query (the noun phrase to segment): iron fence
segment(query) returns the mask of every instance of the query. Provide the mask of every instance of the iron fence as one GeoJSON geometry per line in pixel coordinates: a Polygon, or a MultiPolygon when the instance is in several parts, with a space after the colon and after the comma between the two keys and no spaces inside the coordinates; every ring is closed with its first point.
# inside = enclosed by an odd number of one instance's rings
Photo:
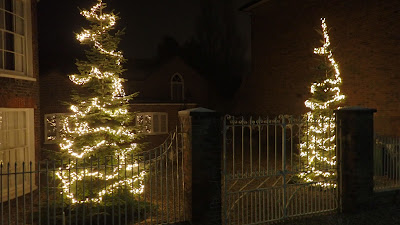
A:
{"type": "MultiPolygon", "coordinates": [[[[224,180],[223,197],[223,212],[224,224],[265,224],[293,217],[318,213],[332,212],[338,209],[338,188],[336,188],[336,164],[323,164],[310,160],[311,151],[309,146],[317,146],[319,140],[307,138],[307,131],[314,126],[327,127],[326,132],[321,133],[321,138],[325,138],[327,146],[335,146],[334,138],[335,132],[335,119],[331,118],[324,122],[289,116],[248,118],[228,116],[224,120],[224,163],[223,176],[224,180]],[[313,181],[306,181],[300,177],[301,173],[309,173],[312,168],[319,171],[323,174],[328,173],[332,175],[313,181]]],[[[319,158],[336,158],[336,151],[326,151],[322,149],[315,149],[320,152],[319,158]]]]}
{"type": "MultiPolygon", "coordinates": [[[[132,193],[122,187],[116,188],[100,202],[89,200],[83,204],[75,204],[67,196],[68,192],[63,187],[56,173],[69,170],[69,175],[72,169],[65,166],[67,162],[59,160],[38,162],[27,162],[0,164],[0,194],[1,198],[0,209],[0,225],[21,224],[54,225],[91,224],[122,224],[126,225],[141,224],[171,224],[186,221],[184,188],[184,177],[181,133],[175,132],[169,136],[163,144],[156,148],[136,154],[131,156],[131,160],[126,160],[122,163],[118,158],[108,157],[103,159],[80,161],[75,161],[78,166],[72,170],[86,171],[90,172],[94,171],[107,173],[110,168],[117,172],[120,179],[124,180],[130,184],[129,179],[136,179],[129,170],[135,163],[137,170],[135,174],[145,172],[143,183],[144,187],[141,193],[132,193]]],[[[107,185],[85,178],[79,185],[71,186],[82,193],[96,185],[107,185]]]]}
{"type": "Polygon", "coordinates": [[[383,136],[375,135],[374,157],[374,191],[383,191],[387,190],[400,189],[400,137],[395,137],[383,136]]]}

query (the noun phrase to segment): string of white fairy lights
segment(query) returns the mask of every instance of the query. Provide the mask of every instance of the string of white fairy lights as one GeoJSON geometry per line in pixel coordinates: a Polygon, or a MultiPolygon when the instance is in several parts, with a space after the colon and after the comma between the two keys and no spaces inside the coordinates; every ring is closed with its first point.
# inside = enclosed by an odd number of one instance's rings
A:
{"type": "Polygon", "coordinates": [[[320,181],[311,179],[308,175],[312,173],[316,176],[330,177],[335,175],[335,172],[323,171],[315,166],[317,161],[323,162],[331,166],[336,165],[336,156],[332,155],[330,156],[329,152],[334,152],[335,148],[335,122],[331,116],[323,115],[316,115],[311,112],[315,110],[324,110],[332,108],[331,106],[344,99],[345,97],[340,91],[339,85],[341,84],[340,72],[339,67],[333,56],[332,51],[330,48],[330,41],[325,18],[321,18],[322,27],[324,39],[324,43],[322,47],[314,48],[314,54],[325,56],[327,56],[328,60],[334,69],[335,73],[333,77],[328,77],[328,75],[324,81],[318,83],[314,82],[311,87],[311,93],[314,94],[318,87],[325,87],[324,92],[334,93],[333,97],[327,101],[323,102],[319,102],[307,100],[305,102],[306,107],[312,109],[307,113],[308,129],[305,135],[309,137],[307,141],[302,142],[300,145],[301,152],[300,157],[307,157],[307,165],[305,165],[307,171],[300,173],[300,177],[307,182],[317,182],[316,185],[323,187],[336,187],[336,185],[329,182],[320,181]],[[317,137],[317,135],[322,135],[324,134],[330,134],[323,137],[317,137]]]}
{"type": "MultiPolygon", "coordinates": [[[[84,146],[77,152],[73,151],[74,140],[70,140],[64,137],[63,141],[60,145],[61,149],[68,152],[68,154],[76,159],[70,161],[65,168],[61,168],[56,172],[56,176],[61,180],[62,186],[62,192],[70,199],[72,203],[83,203],[92,202],[97,203],[101,202],[106,194],[110,194],[117,189],[123,187],[128,188],[130,192],[135,194],[142,193],[144,189],[143,181],[145,175],[145,171],[138,171],[138,162],[129,163],[127,159],[129,153],[133,152],[136,147],[135,143],[130,144],[128,148],[117,148],[116,143],[109,143],[105,140],[99,141],[94,145],[88,146],[84,146]],[[119,164],[112,169],[107,175],[101,172],[85,169],[79,169],[75,168],[78,159],[82,159],[103,146],[111,146],[117,149],[115,155],[119,160],[119,164]],[[86,197],[83,199],[77,199],[76,193],[73,192],[71,185],[88,177],[95,179],[110,181],[110,183],[98,192],[96,197],[86,197]],[[120,170],[127,171],[131,171],[132,177],[120,178],[120,170]]],[[[101,104],[97,97],[91,99],[91,103],[82,102],[78,105],[72,105],[71,109],[74,113],[65,120],[63,126],[64,132],[79,136],[91,133],[106,133],[110,135],[117,135],[122,136],[120,143],[124,143],[124,139],[132,140],[135,135],[134,133],[121,127],[118,129],[114,129],[108,126],[92,128],[85,122],[75,122],[72,127],[68,122],[69,118],[73,121],[78,121],[75,119],[84,117],[94,111],[100,111],[112,117],[123,116],[128,114],[128,110],[121,108],[114,110],[106,109],[107,103],[101,104]]],[[[101,12],[105,4],[101,0],[89,10],[83,10],[80,14],[89,20],[98,20],[102,26],[100,30],[95,31],[84,29],[76,38],[81,42],[90,41],[94,43],[95,48],[102,54],[110,55],[116,59],[115,62],[119,66],[123,58],[123,54],[119,51],[105,49],[99,40],[99,36],[112,29],[116,22],[116,15],[101,12]]],[[[110,79],[112,83],[113,91],[111,95],[111,100],[121,100],[125,95],[122,85],[123,80],[118,75],[108,71],[104,72],[95,66],[92,66],[90,73],[86,75],[70,75],[70,80],[77,85],[83,85],[89,82],[93,79],[110,79]]]]}

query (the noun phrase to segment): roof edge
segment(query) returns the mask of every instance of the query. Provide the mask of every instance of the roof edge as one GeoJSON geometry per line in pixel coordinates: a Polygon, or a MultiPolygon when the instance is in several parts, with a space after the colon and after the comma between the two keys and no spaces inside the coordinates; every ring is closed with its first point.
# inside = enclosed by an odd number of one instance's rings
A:
{"type": "Polygon", "coordinates": [[[241,11],[247,12],[250,11],[255,8],[262,4],[266,3],[267,2],[271,0],[255,0],[251,1],[247,3],[238,9],[241,11]]]}

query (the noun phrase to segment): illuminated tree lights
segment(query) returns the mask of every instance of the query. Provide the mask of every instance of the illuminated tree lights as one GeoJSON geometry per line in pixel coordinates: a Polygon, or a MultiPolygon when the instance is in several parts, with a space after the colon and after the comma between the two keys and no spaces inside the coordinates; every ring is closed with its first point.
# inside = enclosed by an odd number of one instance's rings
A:
{"type": "Polygon", "coordinates": [[[322,26],[323,46],[314,49],[314,54],[322,56],[321,64],[316,68],[325,74],[323,76],[317,77],[317,81],[312,84],[310,90],[312,97],[305,101],[305,105],[311,110],[306,115],[307,126],[300,148],[300,156],[304,166],[304,171],[300,173],[299,177],[307,182],[316,182],[316,185],[324,187],[336,187],[335,183],[327,182],[327,178],[334,178],[336,174],[329,169],[336,165],[335,146],[335,122],[333,110],[338,108],[338,105],[344,100],[345,96],[340,93],[340,86],[342,81],[340,77],[340,73],[338,65],[334,59],[330,45],[330,41],[325,18],[321,18],[322,26]]]}
{"type": "Polygon", "coordinates": [[[122,86],[123,80],[119,75],[124,71],[121,64],[124,60],[122,53],[116,49],[119,43],[122,32],[112,32],[118,18],[115,14],[103,12],[107,5],[100,0],[89,10],[82,10],[81,14],[90,22],[90,29],[83,29],[81,33],[77,34],[77,38],[83,45],[90,46],[86,53],[87,61],[77,61],[76,65],[80,73],[68,76],[74,84],[81,86],[82,90],[72,96],[75,104],[71,105],[72,115],[68,116],[63,120],[62,137],[60,148],[70,159],[67,165],[57,171],[56,175],[61,181],[62,192],[73,203],[101,202],[105,196],[121,188],[128,189],[132,194],[142,193],[144,188],[143,181],[146,172],[138,170],[139,164],[129,157],[137,148],[135,141],[136,137],[133,127],[127,126],[133,117],[128,111],[128,102],[134,95],[126,96],[122,86]],[[100,163],[99,165],[89,167],[89,161],[100,163]]]}

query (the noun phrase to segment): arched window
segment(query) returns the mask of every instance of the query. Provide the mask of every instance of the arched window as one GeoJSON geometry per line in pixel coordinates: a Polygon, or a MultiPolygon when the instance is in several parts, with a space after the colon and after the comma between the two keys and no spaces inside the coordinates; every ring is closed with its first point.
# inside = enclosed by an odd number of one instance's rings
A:
{"type": "Polygon", "coordinates": [[[171,100],[174,101],[184,101],[184,81],[181,75],[177,73],[171,77],[171,100]]]}

